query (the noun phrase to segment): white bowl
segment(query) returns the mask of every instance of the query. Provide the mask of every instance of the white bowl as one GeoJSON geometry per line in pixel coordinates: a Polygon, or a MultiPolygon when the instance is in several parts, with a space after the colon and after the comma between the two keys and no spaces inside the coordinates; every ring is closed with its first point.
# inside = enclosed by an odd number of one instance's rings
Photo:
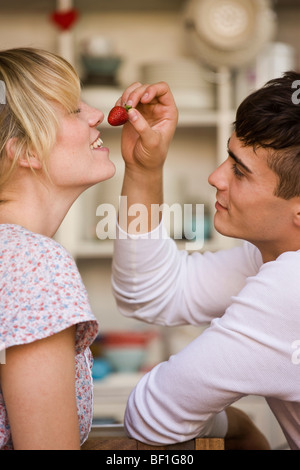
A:
{"type": "Polygon", "coordinates": [[[139,347],[112,347],[106,349],[104,355],[114,371],[123,373],[127,372],[137,372],[141,368],[145,361],[146,357],[146,349],[139,347]]]}

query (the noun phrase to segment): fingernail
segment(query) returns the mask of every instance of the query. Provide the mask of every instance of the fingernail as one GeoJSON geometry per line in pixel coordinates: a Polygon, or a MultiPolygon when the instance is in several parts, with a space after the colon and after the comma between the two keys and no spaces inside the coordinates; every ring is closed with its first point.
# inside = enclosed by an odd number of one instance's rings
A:
{"type": "Polygon", "coordinates": [[[127,106],[132,106],[133,104],[132,100],[128,100],[126,103],[127,106]]]}
{"type": "Polygon", "coordinates": [[[138,116],[134,108],[131,108],[128,112],[129,120],[132,122],[136,121],[138,118],[138,116]]]}

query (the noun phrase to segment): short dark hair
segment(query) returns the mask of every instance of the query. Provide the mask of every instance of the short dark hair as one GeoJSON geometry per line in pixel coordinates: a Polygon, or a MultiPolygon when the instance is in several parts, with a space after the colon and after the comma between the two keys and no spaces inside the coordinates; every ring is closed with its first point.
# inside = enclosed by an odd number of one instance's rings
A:
{"type": "Polygon", "coordinates": [[[285,199],[290,199],[300,195],[300,105],[296,99],[295,85],[300,85],[300,74],[292,71],[284,73],[282,77],[268,81],[262,88],[253,92],[242,102],[237,111],[234,126],[237,138],[246,146],[252,146],[254,150],[259,147],[269,149],[268,166],[278,175],[279,182],[274,195],[285,199]]]}

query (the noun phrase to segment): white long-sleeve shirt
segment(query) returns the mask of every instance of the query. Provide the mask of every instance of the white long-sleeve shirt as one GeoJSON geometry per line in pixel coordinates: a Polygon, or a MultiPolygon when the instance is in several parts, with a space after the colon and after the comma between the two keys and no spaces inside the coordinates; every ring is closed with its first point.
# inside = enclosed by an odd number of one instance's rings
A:
{"type": "Polygon", "coordinates": [[[263,264],[260,253],[253,245],[246,243],[242,246],[216,253],[192,254],[178,250],[175,243],[166,236],[157,236],[159,230],[143,236],[134,236],[116,240],[113,267],[113,287],[117,303],[122,314],[148,322],[167,326],[187,324],[198,325],[211,324],[201,335],[180,352],[154,368],[142,378],[130,395],[125,415],[125,426],[131,436],[147,443],[169,444],[190,439],[196,436],[225,436],[227,429],[227,421],[224,409],[245,395],[257,395],[265,397],[282,428],[291,449],[300,449],[300,291],[299,284],[300,262],[300,251],[283,253],[274,261],[263,264]]]}

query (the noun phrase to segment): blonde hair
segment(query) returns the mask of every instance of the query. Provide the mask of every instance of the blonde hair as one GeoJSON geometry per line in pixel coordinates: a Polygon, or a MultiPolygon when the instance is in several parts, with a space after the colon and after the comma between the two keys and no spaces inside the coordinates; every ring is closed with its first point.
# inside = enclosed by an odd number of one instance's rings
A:
{"type": "Polygon", "coordinates": [[[0,104],[0,191],[2,186],[9,178],[13,171],[20,156],[27,158],[33,153],[37,154],[46,172],[49,155],[55,142],[58,128],[57,111],[55,107],[58,103],[68,112],[72,112],[77,109],[80,98],[80,81],[77,74],[71,65],[61,57],[47,51],[30,48],[19,48],[0,51],[0,78],[4,83],[6,94],[4,104],[0,104]],[[14,157],[11,163],[7,165],[6,146],[10,138],[14,138],[14,157]]]}

